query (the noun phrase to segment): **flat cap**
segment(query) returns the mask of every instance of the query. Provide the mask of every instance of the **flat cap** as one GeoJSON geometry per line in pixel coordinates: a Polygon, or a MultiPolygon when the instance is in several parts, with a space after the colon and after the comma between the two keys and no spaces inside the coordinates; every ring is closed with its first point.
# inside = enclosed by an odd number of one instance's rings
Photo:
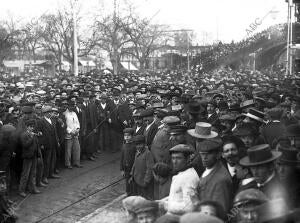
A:
{"type": "Polygon", "coordinates": [[[138,207],[136,208],[135,213],[137,214],[145,212],[154,211],[152,212],[157,212],[159,207],[158,203],[154,201],[146,200],[140,202],[138,207]]]}
{"type": "Polygon", "coordinates": [[[264,193],[257,189],[254,189],[253,188],[249,189],[243,190],[236,195],[234,199],[234,206],[237,207],[244,205],[251,204],[255,204],[259,205],[263,203],[268,201],[268,199],[264,193]]]}
{"type": "Polygon", "coordinates": [[[222,140],[218,137],[215,138],[211,139],[207,139],[201,142],[199,142],[198,146],[197,144],[197,149],[201,152],[205,153],[206,152],[219,151],[221,148],[222,144],[222,140]]]}
{"type": "Polygon", "coordinates": [[[222,223],[224,222],[220,219],[216,217],[196,212],[193,212],[185,214],[184,215],[180,217],[180,223],[222,223]]]}
{"type": "Polygon", "coordinates": [[[48,105],[46,105],[42,107],[41,112],[43,113],[52,112],[52,107],[48,105]]]}
{"type": "Polygon", "coordinates": [[[183,144],[179,144],[173,147],[168,151],[171,153],[185,153],[190,154],[194,152],[194,151],[189,145],[183,144]]]}
{"type": "Polygon", "coordinates": [[[134,133],[134,129],[132,128],[125,128],[123,131],[124,135],[126,133],[133,134],[134,133]]]}
{"type": "Polygon", "coordinates": [[[146,199],[140,196],[129,196],[122,200],[122,204],[125,209],[130,212],[134,212],[140,204],[142,201],[146,200],[146,199]]]}
{"type": "Polygon", "coordinates": [[[153,116],[154,112],[154,110],[152,109],[147,109],[143,111],[142,111],[140,115],[141,115],[142,118],[146,117],[150,117],[153,116]]]}
{"type": "Polygon", "coordinates": [[[163,119],[163,123],[167,124],[168,125],[176,125],[180,123],[180,119],[176,116],[167,116],[163,119]]]}

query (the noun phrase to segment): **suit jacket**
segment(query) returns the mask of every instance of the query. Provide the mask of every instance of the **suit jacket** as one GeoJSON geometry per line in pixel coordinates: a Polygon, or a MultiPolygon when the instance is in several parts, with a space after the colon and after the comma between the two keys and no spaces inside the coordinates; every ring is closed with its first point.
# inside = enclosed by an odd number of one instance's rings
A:
{"type": "Polygon", "coordinates": [[[161,162],[168,163],[170,162],[169,145],[169,136],[170,138],[168,131],[165,129],[167,128],[163,128],[159,130],[158,131],[153,140],[151,148],[151,152],[153,155],[155,162],[161,162]]]}
{"type": "Polygon", "coordinates": [[[44,146],[44,149],[47,150],[51,150],[56,149],[57,143],[56,138],[55,127],[53,126],[53,122],[51,125],[45,118],[42,118],[38,123],[38,130],[42,132],[42,136],[39,137],[39,144],[44,146]]]}
{"type": "Polygon", "coordinates": [[[141,153],[137,152],[132,170],[132,175],[134,180],[137,184],[138,185],[142,187],[147,187],[151,182],[153,178],[152,170],[154,163],[153,157],[150,151],[146,148],[145,148],[144,152],[141,153]]]}
{"type": "Polygon", "coordinates": [[[221,161],[218,161],[214,168],[207,176],[203,177],[200,178],[200,182],[198,186],[198,190],[199,200],[210,200],[219,202],[222,206],[226,214],[229,210],[230,210],[232,201],[232,182],[231,177],[226,168],[222,165],[221,161]]]}
{"type": "Polygon", "coordinates": [[[32,136],[26,131],[25,131],[21,133],[20,138],[22,146],[22,158],[25,159],[31,159],[37,156],[38,148],[38,142],[36,136],[32,136]]]}
{"type": "Polygon", "coordinates": [[[158,130],[158,127],[156,123],[153,123],[147,130],[145,127],[144,133],[146,145],[150,148],[151,145],[156,134],[158,130]]]}
{"type": "Polygon", "coordinates": [[[85,107],[82,105],[78,105],[75,110],[75,112],[77,115],[80,125],[80,132],[81,134],[86,133],[87,129],[87,116],[85,107]],[[79,112],[78,110],[79,108],[79,112]]]}
{"type": "Polygon", "coordinates": [[[87,128],[87,133],[88,135],[89,131],[94,130],[96,127],[98,123],[98,120],[97,107],[95,102],[91,102],[87,105],[86,112],[87,128]]]}
{"type": "Polygon", "coordinates": [[[135,125],[133,126],[134,132],[133,136],[142,135],[143,135],[144,131],[145,131],[146,125],[143,124],[137,132],[136,133],[137,126],[135,125]]]}
{"type": "Polygon", "coordinates": [[[245,179],[248,172],[244,170],[246,169],[240,166],[239,166],[236,168],[237,172],[235,175],[231,176],[231,175],[228,168],[228,164],[225,159],[222,158],[221,161],[225,168],[228,172],[231,178],[232,182],[232,188],[233,198],[236,195],[240,185],[240,182],[244,179],[245,179]]]}
{"type": "Polygon", "coordinates": [[[111,104],[111,108],[110,117],[112,122],[111,125],[114,130],[120,132],[127,126],[123,125],[125,120],[128,124],[130,120],[130,110],[128,104],[120,101],[120,102],[117,106],[113,101],[111,104]]]}

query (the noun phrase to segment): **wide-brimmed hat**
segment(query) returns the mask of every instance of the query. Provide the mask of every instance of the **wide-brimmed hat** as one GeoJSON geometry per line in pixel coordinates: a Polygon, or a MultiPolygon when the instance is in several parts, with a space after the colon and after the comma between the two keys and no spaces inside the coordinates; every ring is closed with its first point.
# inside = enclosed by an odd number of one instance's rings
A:
{"type": "Polygon", "coordinates": [[[262,112],[258,110],[252,108],[251,107],[246,115],[245,113],[245,116],[255,120],[263,123],[265,122],[264,119],[264,115],[266,115],[262,112]]]}
{"type": "Polygon", "coordinates": [[[246,100],[240,103],[240,109],[244,109],[255,105],[255,101],[252,99],[248,100],[246,100]]]}
{"type": "Polygon", "coordinates": [[[218,136],[218,133],[214,131],[212,131],[212,125],[209,123],[203,122],[199,122],[197,123],[196,124],[195,129],[190,129],[188,130],[188,134],[192,136],[192,137],[206,139],[214,138],[218,136]]]}
{"type": "Polygon", "coordinates": [[[278,151],[271,151],[270,146],[267,144],[262,144],[249,148],[247,151],[247,156],[243,158],[240,160],[240,164],[243,166],[256,166],[272,162],[280,157],[282,153],[278,151]]]}

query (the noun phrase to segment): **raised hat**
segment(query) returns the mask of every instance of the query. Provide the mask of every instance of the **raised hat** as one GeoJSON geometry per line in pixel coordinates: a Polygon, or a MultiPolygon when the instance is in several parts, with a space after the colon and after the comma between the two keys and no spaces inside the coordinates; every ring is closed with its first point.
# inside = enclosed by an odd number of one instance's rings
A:
{"type": "Polygon", "coordinates": [[[190,154],[194,152],[194,151],[189,145],[183,144],[179,144],[173,147],[168,151],[171,153],[185,153],[190,154]]]}
{"type": "Polygon", "coordinates": [[[199,123],[196,123],[195,129],[190,129],[188,130],[188,134],[196,138],[208,139],[217,137],[218,135],[218,133],[214,131],[212,131],[212,125],[209,123],[201,122],[197,122],[199,123]]]}
{"type": "Polygon", "coordinates": [[[240,160],[240,164],[243,166],[256,166],[272,162],[280,157],[282,153],[277,151],[271,151],[270,146],[267,144],[262,144],[260,145],[254,146],[248,149],[247,152],[247,156],[243,158],[240,160]]]}

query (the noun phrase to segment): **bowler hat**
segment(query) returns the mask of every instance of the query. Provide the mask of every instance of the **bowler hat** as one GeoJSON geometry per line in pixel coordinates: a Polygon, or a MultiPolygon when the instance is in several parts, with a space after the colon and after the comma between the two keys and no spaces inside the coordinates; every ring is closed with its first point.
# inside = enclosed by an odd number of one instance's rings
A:
{"type": "Polygon", "coordinates": [[[283,152],[282,153],[282,155],[279,159],[278,162],[281,164],[289,165],[291,166],[295,166],[300,164],[300,153],[296,148],[292,147],[285,147],[281,145],[279,145],[279,151],[283,152]]]}
{"type": "Polygon", "coordinates": [[[200,103],[196,102],[192,102],[188,104],[188,109],[187,109],[190,114],[199,114],[203,112],[204,110],[200,103]]]}
{"type": "Polygon", "coordinates": [[[270,146],[267,144],[260,144],[262,145],[257,145],[252,147],[247,150],[247,156],[243,158],[240,160],[240,164],[243,166],[256,166],[272,162],[280,157],[282,153],[277,151],[271,151],[270,146]]]}
{"type": "Polygon", "coordinates": [[[155,222],[156,223],[179,223],[179,218],[181,218],[177,215],[171,214],[166,214],[158,218],[155,222]]]}
{"type": "Polygon", "coordinates": [[[289,137],[295,137],[300,136],[300,125],[298,124],[292,124],[288,126],[287,125],[286,132],[286,136],[289,137]]]}
{"type": "Polygon", "coordinates": [[[201,122],[197,122],[199,123],[196,123],[195,129],[189,129],[188,132],[192,137],[205,139],[214,138],[218,136],[218,133],[214,131],[210,130],[212,129],[212,125],[209,123],[201,122]]]}
{"type": "Polygon", "coordinates": [[[52,112],[52,107],[48,105],[46,105],[42,107],[41,112],[43,113],[52,112]]]}
{"type": "Polygon", "coordinates": [[[142,118],[149,117],[153,116],[154,112],[154,110],[152,109],[147,109],[143,111],[142,110],[141,114],[140,114],[142,118]]]}

